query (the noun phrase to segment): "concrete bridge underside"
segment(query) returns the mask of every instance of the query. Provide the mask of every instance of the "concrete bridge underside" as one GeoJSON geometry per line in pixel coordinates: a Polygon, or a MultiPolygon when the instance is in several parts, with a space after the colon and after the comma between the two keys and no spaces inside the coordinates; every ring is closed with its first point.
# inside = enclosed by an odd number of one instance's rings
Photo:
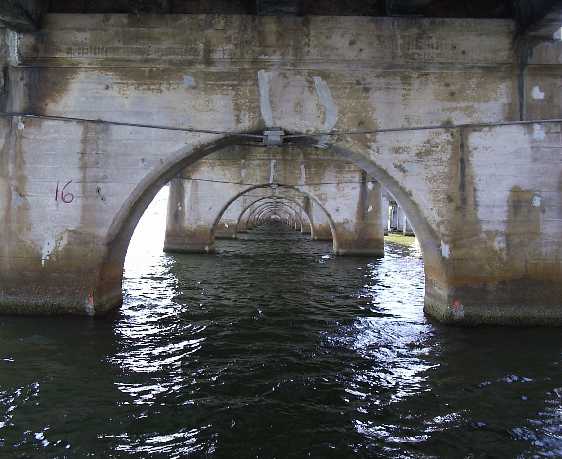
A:
{"type": "Polygon", "coordinates": [[[0,119],[0,313],[101,315],[121,304],[123,264],[129,240],[140,217],[160,187],[211,153],[258,141],[264,129],[278,127],[297,137],[284,136],[284,143],[300,142],[352,162],[384,186],[397,199],[415,230],[424,254],[426,282],[425,311],[441,321],[463,323],[562,324],[562,145],[560,92],[562,51],[560,42],[540,42],[522,63],[515,39],[517,24],[509,19],[479,20],[348,17],[308,17],[68,15],[45,15],[39,34],[17,34],[3,30],[0,55],[4,68],[2,105],[13,114],[0,119]],[[43,117],[24,116],[33,112],[43,117]]]}
{"type": "Polygon", "coordinates": [[[218,228],[236,230],[240,217],[244,210],[245,196],[256,192],[280,194],[296,194],[306,210],[308,220],[312,222],[313,239],[333,240],[334,253],[341,255],[359,255],[382,256],[384,252],[384,231],[381,214],[381,189],[378,183],[367,177],[366,173],[349,161],[343,160],[333,153],[316,149],[296,149],[239,147],[213,154],[185,169],[180,177],[171,181],[165,247],[167,251],[210,253],[214,251],[214,238],[218,228]]]}
{"type": "MultiPolygon", "coordinates": [[[[267,189],[260,189],[261,193],[252,192],[242,196],[239,214],[232,231],[228,233],[223,233],[228,237],[237,238],[239,234],[246,232],[254,226],[259,211],[269,208],[273,210],[281,209],[287,211],[294,221],[301,222],[300,230],[303,234],[307,234],[313,236],[314,230],[312,215],[309,208],[307,209],[308,196],[302,194],[297,192],[293,195],[292,190],[284,188],[279,189],[275,188],[267,189]]],[[[226,216],[227,212],[231,214],[233,218],[236,218],[236,210],[229,212],[230,208],[239,206],[230,206],[222,217],[217,230],[216,237],[220,237],[220,230],[228,225],[227,220],[231,219],[226,216]]],[[[274,216],[275,212],[270,215],[274,216]]]]}
{"type": "Polygon", "coordinates": [[[263,200],[272,198],[272,197],[281,199],[287,204],[289,200],[292,202],[299,205],[305,229],[300,231],[310,235],[312,240],[321,241],[333,241],[332,230],[329,217],[326,211],[309,198],[309,196],[291,188],[277,186],[268,188],[257,189],[249,193],[242,195],[239,200],[235,201],[226,210],[219,223],[218,231],[223,231],[224,226],[229,221],[236,222],[235,230],[236,234],[246,232],[249,228],[251,213],[263,200]]]}
{"type": "Polygon", "coordinates": [[[248,211],[248,217],[246,221],[246,228],[251,229],[263,225],[264,223],[277,221],[283,223],[290,228],[297,230],[305,234],[310,234],[310,227],[307,223],[303,214],[299,212],[299,208],[294,206],[288,201],[283,198],[274,197],[276,198],[264,198],[264,202],[257,204],[248,211]]]}
{"type": "Polygon", "coordinates": [[[242,206],[242,210],[238,218],[236,225],[236,238],[239,233],[244,233],[258,225],[265,218],[273,219],[275,216],[282,217],[284,211],[288,214],[289,220],[285,222],[289,226],[294,225],[301,233],[310,235],[314,240],[315,224],[312,213],[307,209],[308,195],[292,196],[277,192],[277,190],[272,190],[268,193],[264,193],[264,196],[253,195],[246,204],[242,206]]]}

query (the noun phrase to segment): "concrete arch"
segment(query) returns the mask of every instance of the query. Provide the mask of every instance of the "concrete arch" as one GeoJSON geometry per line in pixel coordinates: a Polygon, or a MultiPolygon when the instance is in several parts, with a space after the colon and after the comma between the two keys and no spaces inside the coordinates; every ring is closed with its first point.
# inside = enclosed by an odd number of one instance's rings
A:
{"type": "Polygon", "coordinates": [[[252,211],[250,218],[250,222],[254,225],[258,225],[262,223],[262,219],[269,215],[273,213],[277,213],[281,214],[286,217],[289,221],[294,222],[298,220],[292,209],[288,207],[284,206],[275,206],[274,204],[266,203],[261,205],[257,208],[252,211]]]}
{"type": "MultiPolygon", "coordinates": [[[[147,16],[146,25],[153,32],[141,38],[144,48],[169,50],[165,60],[158,52],[139,57],[138,25],[117,18],[94,16],[73,21],[54,15],[40,33],[10,44],[11,53],[21,57],[21,79],[15,79],[7,94],[12,114],[0,121],[0,259],[0,313],[98,314],[116,305],[120,301],[123,260],[135,225],[158,188],[182,168],[223,144],[249,143],[235,134],[244,131],[258,133],[277,125],[291,135],[316,133],[314,137],[292,140],[357,154],[365,169],[395,195],[417,231],[426,261],[427,302],[439,305],[431,314],[449,320],[482,323],[562,323],[562,200],[560,196],[560,105],[556,100],[559,84],[547,68],[560,63],[555,51],[538,53],[530,62],[536,67],[522,88],[516,74],[520,63],[513,48],[511,21],[471,21],[460,31],[457,21],[424,21],[422,37],[411,33],[413,22],[391,19],[374,22],[369,18],[322,18],[291,22],[291,36],[312,38],[294,41],[295,47],[272,44],[267,32],[286,32],[284,23],[266,18],[229,17],[233,27],[216,27],[205,53],[200,50],[200,37],[209,33],[209,24],[199,17],[161,18],[147,16]],[[81,46],[96,42],[100,29],[126,38],[100,52],[81,46]],[[544,100],[527,100],[524,90],[549,87],[544,100]],[[240,38],[254,45],[246,48],[231,45],[240,38]],[[40,67],[42,85],[32,85],[40,67]],[[473,46],[462,55],[457,51],[468,42],[473,46]],[[436,41],[456,45],[435,47],[436,41]],[[495,193],[484,191],[491,182],[495,193]],[[378,40],[389,47],[372,46],[378,40]]],[[[341,210],[342,219],[330,208],[339,230],[363,210],[358,207],[341,210]]]]}
{"type": "MultiPolygon", "coordinates": [[[[268,199],[268,197],[261,197],[252,202],[243,209],[239,216],[237,220],[237,230],[239,228],[243,218],[250,208],[255,204],[263,200],[268,199]]],[[[313,227],[312,220],[306,208],[300,204],[297,200],[293,200],[292,198],[288,197],[284,197],[284,199],[289,200],[299,207],[302,211],[303,215],[305,215],[308,221],[312,235],[313,227]]]]}
{"type": "Polygon", "coordinates": [[[259,225],[263,224],[264,220],[271,215],[276,213],[284,215],[287,217],[289,226],[298,225],[299,228],[302,228],[303,222],[301,218],[294,209],[287,205],[281,203],[281,206],[277,206],[274,204],[264,204],[252,211],[251,220],[254,224],[259,225]]]}
{"type": "MultiPolygon", "coordinates": [[[[337,252],[338,247],[337,242],[337,235],[336,226],[332,217],[330,214],[320,201],[313,195],[301,189],[297,186],[282,184],[274,184],[277,189],[282,189],[293,190],[306,196],[314,202],[325,214],[329,222],[332,233],[334,252],[337,252]]],[[[228,208],[230,206],[237,200],[244,195],[256,189],[271,188],[273,184],[264,184],[251,186],[240,192],[230,199],[219,212],[212,226],[214,232],[222,217],[228,208]]]]}
{"type": "MultiPolygon", "coordinates": [[[[296,192],[280,189],[277,194],[269,193],[264,189],[259,193],[245,194],[238,200],[233,202],[225,211],[218,225],[212,231],[213,239],[229,239],[236,238],[239,233],[245,231],[245,221],[241,219],[242,214],[257,202],[261,202],[266,199],[275,200],[275,198],[282,198],[285,203],[290,203],[298,208],[297,212],[301,215],[306,213],[304,202],[309,202],[306,196],[296,192]]],[[[303,228],[300,229],[304,232],[310,233],[310,223],[311,217],[307,214],[303,221],[303,228]]],[[[172,210],[173,206],[169,203],[168,208],[172,210]]]]}
{"type": "MultiPolygon", "coordinates": [[[[35,112],[40,116],[14,115],[0,121],[0,285],[0,313],[101,314],[120,302],[123,261],[135,225],[158,188],[185,167],[222,146],[252,142],[237,135],[242,131],[258,133],[277,125],[285,130],[288,141],[331,148],[338,158],[355,154],[361,165],[397,198],[419,236],[426,263],[426,309],[438,318],[469,323],[562,323],[562,242],[560,184],[560,104],[555,103],[558,85],[547,68],[560,62],[555,53],[541,53],[530,62],[538,68],[529,77],[528,88],[541,87],[547,98],[532,102],[520,114],[524,96],[514,72],[520,63],[513,51],[512,22],[471,21],[459,32],[458,21],[430,21],[421,36],[411,33],[412,21],[380,20],[373,29],[372,19],[334,18],[292,22],[292,36],[312,38],[295,42],[296,48],[272,44],[264,31],[283,31],[284,24],[264,18],[235,17],[232,27],[216,27],[206,52],[200,52],[200,37],[208,33],[209,24],[199,18],[145,18],[153,33],[142,36],[145,47],[169,49],[166,59],[154,52],[145,60],[138,52],[138,24],[127,24],[119,18],[93,17],[72,22],[66,17],[51,18],[38,37],[30,35],[9,45],[25,64],[7,95],[13,112],[35,112]],[[116,46],[104,48],[104,60],[96,50],[74,53],[85,42],[96,42],[100,29],[126,37],[116,46]],[[232,46],[234,36],[255,44],[249,47],[232,46]],[[461,56],[457,50],[468,42],[474,46],[461,56]],[[40,66],[41,86],[31,85],[40,66]],[[445,37],[456,46],[434,46],[445,37]],[[373,46],[373,36],[390,47],[373,46]],[[395,36],[400,36],[404,46],[397,46],[395,36]],[[290,136],[315,133],[313,138],[290,136]],[[491,182],[495,193],[484,191],[491,182]]],[[[344,231],[353,217],[366,214],[364,202],[355,207],[328,206],[339,231],[344,231]]],[[[322,202],[337,202],[337,194],[332,192],[322,202]]],[[[332,167],[328,174],[334,178],[342,168],[332,167]]],[[[268,181],[266,175],[250,183],[268,181]]]]}
{"type": "MultiPolygon", "coordinates": [[[[253,216],[258,210],[264,206],[267,206],[267,204],[258,204],[254,203],[250,206],[248,206],[248,211],[245,220],[247,226],[251,221],[253,216]]],[[[292,211],[295,215],[298,220],[302,230],[305,226],[305,222],[304,218],[300,216],[300,211],[293,208],[286,201],[282,206],[292,208],[292,211]]],[[[244,220],[240,220],[239,224],[241,227],[244,220]]],[[[304,217],[308,220],[308,216],[304,217]]]]}
{"type": "Polygon", "coordinates": [[[260,226],[264,224],[268,218],[274,215],[285,218],[284,223],[289,227],[293,229],[300,222],[296,219],[294,214],[287,208],[280,208],[266,207],[257,211],[254,217],[254,226],[260,226]]]}
{"type": "Polygon", "coordinates": [[[296,209],[289,205],[288,200],[283,198],[273,199],[271,197],[267,197],[254,202],[251,205],[247,206],[245,210],[251,208],[249,207],[255,206],[248,212],[247,220],[250,221],[259,211],[264,210],[270,210],[274,211],[277,205],[283,206],[281,207],[286,210],[288,209],[293,217],[299,224],[302,229],[304,222],[301,216],[296,209]],[[260,203],[256,207],[256,203],[260,203]],[[262,203],[261,201],[266,201],[262,203]]]}
{"type": "MultiPolygon", "coordinates": [[[[168,161],[146,175],[135,187],[123,204],[113,220],[105,241],[106,248],[94,291],[90,294],[89,301],[95,304],[95,311],[102,312],[111,309],[122,301],[122,286],[123,270],[126,253],[132,234],[144,212],[159,190],[186,167],[214,152],[240,143],[240,138],[234,135],[212,139],[196,148],[190,146],[179,150],[170,155],[168,161]]],[[[350,160],[378,181],[394,195],[401,204],[416,231],[423,254],[426,268],[426,300],[426,304],[443,304],[442,286],[446,285],[446,267],[440,255],[440,244],[439,239],[421,212],[412,195],[404,190],[396,179],[382,167],[378,165],[366,155],[357,152],[344,145],[331,144],[328,148],[335,153],[350,160]]],[[[290,189],[305,193],[326,213],[332,232],[334,249],[337,253],[337,234],[334,221],[322,204],[313,196],[292,185],[278,184],[277,187],[290,189]]],[[[256,189],[271,187],[270,183],[250,186],[230,199],[216,217],[213,227],[216,227],[229,205],[244,194],[256,189]]],[[[438,314],[433,308],[429,308],[432,313],[438,314]]],[[[314,139],[310,139],[310,144],[314,144],[314,139]]]]}
{"type": "Polygon", "coordinates": [[[125,259],[130,240],[140,219],[160,189],[176,176],[186,167],[214,152],[237,144],[239,140],[234,136],[211,136],[207,142],[202,142],[196,149],[192,145],[177,150],[171,154],[167,162],[149,172],[134,188],[122,205],[112,222],[105,238],[105,251],[94,290],[90,294],[88,302],[92,304],[93,314],[103,313],[122,303],[122,284],[125,259]]]}
{"type": "MultiPolygon", "coordinates": [[[[428,222],[421,211],[412,194],[406,191],[396,179],[383,168],[378,165],[363,154],[357,152],[347,147],[339,145],[331,145],[330,149],[338,155],[351,161],[384,186],[397,201],[401,206],[409,219],[417,237],[423,254],[424,262],[426,269],[426,296],[428,292],[427,288],[428,284],[427,279],[435,279],[445,283],[447,276],[447,269],[443,261],[442,252],[441,241],[435,231],[428,222]],[[432,272],[427,272],[429,266],[432,272]]],[[[431,292],[429,296],[434,296],[431,292]]]]}

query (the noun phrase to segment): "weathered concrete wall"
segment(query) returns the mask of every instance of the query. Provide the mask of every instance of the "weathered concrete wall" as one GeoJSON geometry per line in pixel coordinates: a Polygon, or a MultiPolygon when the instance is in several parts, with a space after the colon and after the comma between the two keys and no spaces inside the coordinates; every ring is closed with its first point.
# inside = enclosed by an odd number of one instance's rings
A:
{"type": "Polygon", "coordinates": [[[390,211],[391,211],[390,207],[390,203],[391,199],[386,190],[383,190],[381,194],[381,218],[382,224],[384,228],[384,234],[387,235],[390,228],[390,224],[391,216],[390,211]]]}
{"type": "MultiPolygon", "coordinates": [[[[58,115],[197,128],[234,133],[259,132],[266,126],[279,126],[290,132],[304,133],[440,125],[439,129],[344,134],[319,139],[320,145],[357,164],[392,193],[407,213],[423,248],[426,274],[426,311],[439,319],[464,323],[562,323],[562,279],[561,140],[559,123],[463,128],[447,128],[460,123],[511,121],[521,118],[520,64],[512,45],[513,23],[506,21],[345,18],[190,17],[75,16],[47,16],[42,34],[20,36],[13,48],[11,108],[58,115]]],[[[14,118],[0,120],[0,312],[102,314],[120,303],[123,263],[129,239],[140,216],[159,188],[191,164],[213,151],[249,140],[225,133],[192,133],[88,122],[14,118]]],[[[533,82],[549,81],[538,69],[533,82]]],[[[543,113],[556,111],[555,103],[543,113]]]]}
{"type": "MultiPolygon", "coordinates": [[[[314,149],[297,149],[233,147],[234,148],[213,154],[183,170],[181,184],[177,178],[171,182],[165,250],[186,252],[209,253],[214,251],[214,238],[216,229],[235,224],[234,218],[229,217],[226,223],[220,223],[232,205],[235,211],[240,209],[240,198],[258,187],[272,185],[295,190],[308,197],[325,216],[318,218],[318,224],[327,221],[335,253],[342,255],[369,255],[382,256],[384,252],[384,230],[381,224],[380,211],[380,185],[368,179],[367,174],[350,162],[339,158],[331,152],[314,149]]],[[[314,224],[313,233],[316,238],[324,237],[325,228],[314,224]]]]}
{"type": "Polygon", "coordinates": [[[327,95],[343,103],[317,127],[327,129],[344,124],[366,129],[404,126],[518,119],[518,91],[517,68],[512,46],[513,22],[505,20],[459,20],[321,17],[297,18],[286,17],[198,16],[47,15],[41,37],[26,34],[20,42],[20,64],[34,66],[25,73],[29,91],[20,106],[43,113],[77,115],[134,121],[193,125],[193,113],[197,112],[198,127],[227,126],[235,130],[251,128],[283,116],[294,121],[286,128],[298,131],[314,128],[302,117],[316,113],[318,104],[332,108],[327,95]],[[264,105],[265,119],[259,117],[260,87],[262,92],[269,88],[274,101],[282,94],[285,100],[301,100],[302,104],[285,103],[264,105]]]}
{"type": "MultiPolygon", "coordinates": [[[[332,241],[332,232],[329,220],[326,213],[318,204],[311,200],[309,201],[307,209],[310,209],[309,214],[312,221],[312,230],[311,235],[313,240],[320,241],[332,241]]],[[[307,204],[305,202],[305,207],[307,204]]]]}
{"type": "Polygon", "coordinates": [[[0,110],[5,111],[7,107],[10,88],[9,87],[9,63],[10,59],[9,52],[9,38],[11,34],[7,29],[0,27],[0,110]]]}
{"type": "Polygon", "coordinates": [[[551,119],[562,119],[562,41],[551,40],[540,44],[528,50],[529,57],[523,71],[525,108],[524,119],[530,120],[551,119]]]}

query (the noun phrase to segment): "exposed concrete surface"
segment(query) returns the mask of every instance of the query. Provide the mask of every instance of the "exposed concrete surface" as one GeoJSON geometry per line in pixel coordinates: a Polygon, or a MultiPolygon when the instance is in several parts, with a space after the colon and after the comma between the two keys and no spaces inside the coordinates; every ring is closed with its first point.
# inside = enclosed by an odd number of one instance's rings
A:
{"type": "MultiPolygon", "coordinates": [[[[322,141],[330,152],[356,163],[392,193],[409,217],[424,252],[426,279],[426,311],[435,318],[454,323],[562,324],[562,180],[560,123],[461,128],[448,127],[464,123],[517,121],[522,117],[520,63],[512,41],[514,24],[510,21],[377,18],[292,18],[200,16],[49,15],[39,35],[17,35],[3,44],[8,56],[9,94],[4,99],[11,110],[30,110],[47,114],[240,132],[260,132],[269,122],[290,132],[309,133],[324,130],[328,124],[340,131],[437,125],[435,129],[338,135],[322,141]],[[260,91],[259,72],[267,72],[268,91],[260,91]]],[[[191,133],[92,123],[16,118],[0,119],[0,313],[102,314],[120,303],[123,263],[129,239],[140,216],[160,187],[205,155],[241,142],[241,138],[227,134],[191,133]]],[[[559,79],[552,70],[562,62],[556,46],[536,50],[527,74],[527,96],[538,86],[545,98],[527,99],[526,117],[559,115],[559,79]]]]}
{"type": "MultiPolygon", "coordinates": [[[[314,149],[301,149],[234,147],[213,154],[185,169],[180,178],[172,180],[168,212],[165,251],[208,253],[214,252],[214,236],[218,228],[235,228],[242,212],[243,199],[246,194],[265,189],[273,196],[282,195],[288,192],[298,193],[301,201],[307,197],[315,210],[309,209],[308,220],[312,221],[313,239],[333,240],[334,253],[341,255],[363,255],[382,256],[384,252],[384,230],[381,217],[381,192],[380,185],[367,177],[366,173],[350,162],[339,158],[329,151],[314,149]]],[[[299,215],[287,222],[301,230],[302,220],[299,215]]]]}

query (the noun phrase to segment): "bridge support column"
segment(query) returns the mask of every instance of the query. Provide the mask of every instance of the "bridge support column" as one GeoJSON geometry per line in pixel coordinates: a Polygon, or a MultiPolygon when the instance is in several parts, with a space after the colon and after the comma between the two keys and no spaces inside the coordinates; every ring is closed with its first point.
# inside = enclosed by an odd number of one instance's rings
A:
{"type": "Polygon", "coordinates": [[[164,246],[164,251],[169,252],[194,253],[213,253],[215,248],[212,232],[212,227],[207,220],[200,206],[205,200],[206,193],[209,187],[204,184],[201,188],[199,182],[187,181],[181,178],[174,178],[170,183],[166,231],[164,246]]]}
{"type": "Polygon", "coordinates": [[[300,213],[301,223],[302,221],[300,230],[302,234],[309,235],[311,234],[311,226],[309,222],[308,223],[307,218],[303,211],[299,211],[299,215],[300,213]]]}
{"type": "Polygon", "coordinates": [[[301,222],[301,233],[307,235],[311,235],[312,231],[311,221],[310,220],[309,213],[306,208],[305,200],[309,200],[308,196],[303,196],[301,202],[301,206],[298,210],[301,222]]]}
{"type": "Polygon", "coordinates": [[[389,197],[386,193],[382,193],[381,198],[381,209],[380,213],[381,219],[381,223],[383,228],[383,232],[385,236],[388,235],[389,219],[389,197]]]}
{"type": "Polygon", "coordinates": [[[37,314],[67,313],[101,315],[122,301],[123,266],[127,247],[136,224],[158,189],[188,166],[205,180],[209,171],[223,170],[221,186],[185,181],[192,195],[206,198],[192,201],[176,189],[176,201],[169,218],[167,249],[212,251],[213,216],[219,215],[245,183],[288,185],[315,199],[328,213],[336,251],[353,254],[376,246],[376,236],[369,235],[369,205],[353,198],[357,172],[343,158],[352,158],[381,182],[398,198],[414,224],[424,252],[427,313],[443,321],[465,324],[562,324],[562,127],[560,123],[560,46],[550,42],[537,46],[517,79],[522,60],[515,58],[512,21],[465,20],[461,30],[457,20],[420,20],[420,34],[411,33],[417,19],[369,19],[353,17],[318,17],[311,21],[283,20],[267,17],[142,17],[143,33],[139,35],[139,23],[100,15],[51,15],[39,34],[22,36],[1,46],[0,57],[10,67],[0,100],[12,112],[42,113],[49,116],[0,118],[0,313],[37,314]],[[224,148],[245,139],[220,133],[260,132],[264,125],[278,125],[288,132],[340,131],[323,149],[259,149],[255,152],[224,148]],[[286,32],[288,25],[294,37],[310,37],[288,52],[284,43],[274,47],[269,37],[286,32]],[[138,48],[166,49],[166,60],[139,58],[138,48]],[[141,127],[153,123],[157,112],[159,126],[195,126],[201,133],[141,127]],[[203,54],[184,52],[197,49],[209,28],[214,30],[203,54]],[[101,32],[115,47],[83,46],[98,41],[101,32]],[[131,125],[84,121],[80,118],[121,121],[131,125]],[[372,72],[372,61],[392,72],[372,72]],[[231,45],[239,41],[252,42],[241,51],[231,45]],[[414,67],[406,65],[417,55],[426,57],[414,67]],[[318,60],[330,60],[330,70],[318,68],[318,60]],[[452,46],[435,46],[435,39],[446,38],[452,46]],[[520,117],[548,122],[511,123],[520,117]],[[178,71],[179,66],[194,68],[193,76],[178,71]],[[366,133],[348,134],[362,124],[366,133]],[[389,43],[389,48],[372,46],[375,41],[389,43]]]}
{"type": "Polygon", "coordinates": [[[322,210],[318,204],[314,203],[309,199],[307,200],[310,210],[310,214],[312,217],[312,222],[311,235],[313,240],[318,241],[332,241],[332,232],[330,222],[327,217],[325,212],[322,210]]]}
{"type": "Polygon", "coordinates": [[[216,227],[214,237],[217,239],[236,239],[238,230],[237,229],[237,217],[243,209],[241,202],[237,200],[231,204],[231,207],[229,208],[229,212],[225,213],[221,219],[220,223],[216,227]]]}
{"type": "Polygon", "coordinates": [[[336,254],[341,255],[349,255],[384,256],[384,228],[381,215],[382,204],[381,188],[380,184],[374,181],[370,181],[366,173],[362,172],[360,180],[358,194],[354,194],[357,197],[355,218],[348,221],[340,222],[336,222],[336,229],[338,236],[336,254]]]}

